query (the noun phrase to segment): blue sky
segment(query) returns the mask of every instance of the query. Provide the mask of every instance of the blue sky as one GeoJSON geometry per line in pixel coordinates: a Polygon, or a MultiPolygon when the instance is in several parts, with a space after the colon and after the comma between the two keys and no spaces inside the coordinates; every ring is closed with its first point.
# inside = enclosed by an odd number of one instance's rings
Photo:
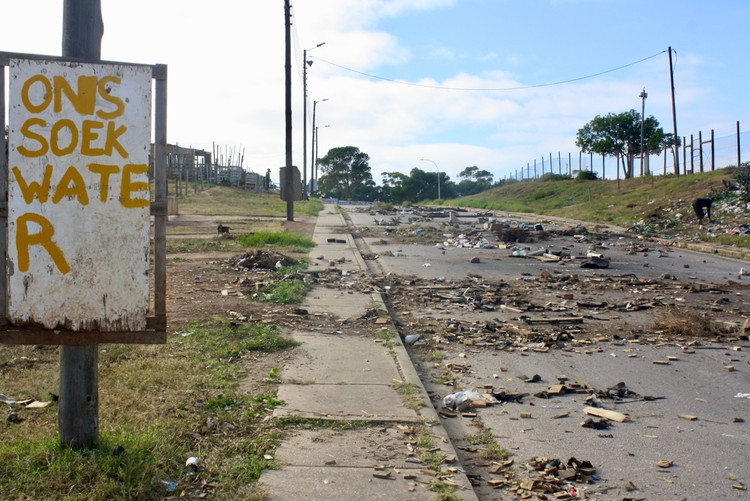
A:
{"type": "MultiPolygon", "coordinates": [[[[317,108],[321,153],[335,146],[356,146],[369,155],[375,181],[385,172],[434,169],[420,158],[430,158],[453,179],[464,167],[476,165],[501,179],[536,159],[571,155],[577,168],[576,131],[595,116],[641,108],[641,88],[647,88],[646,116],[653,115],[669,133],[672,125],[667,46],[674,49],[678,131],[681,136],[716,130],[717,144],[732,162],[732,135],[739,120],[743,131],[749,130],[748,72],[750,1],[722,0],[710,4],[688,0],[299,0],[292,2],[294,17],[294,163],[302,167],[302,119],[301,50],[327,42],[307,54],[314,62],[308,71],[309,102],[320,101],[317,108]],[[594,77],[583,78],[643,60],[639,63],[594,77]],[[540,86],[572,79],[574,83],[540,86]]],[[[260,173],[284,164],[283,0],[244,1],[150,0],[102,0],[105,28],[102,52],[104,59],[169,65],[169,142],[211,150],[212,144],[245,149],[244,167],[260,173]]],[[[0,34],[0,51],[60,54],[62,9],[60,0],[37,0],[3,5],[4,19],[11,20],[0,34]]],[[[662,158],[654,161],[660,173],[662,158]]],[[[614,176],[614,163],[606,174],[614,176]]]]}

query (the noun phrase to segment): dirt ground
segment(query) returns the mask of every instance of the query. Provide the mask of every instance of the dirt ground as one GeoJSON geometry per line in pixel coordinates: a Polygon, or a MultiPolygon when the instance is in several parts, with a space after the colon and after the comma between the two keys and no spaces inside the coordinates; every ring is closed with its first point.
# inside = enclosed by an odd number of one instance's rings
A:
{"type": "MultiPolygon", "coordinates": [[[[253,253],[261,261],[267,261],[268,268],[243,266],[238,263],[246,257],[245,253],[225,252],[181,253],[167,255],[167,329],[170,334],[188,331],[192,320],[220,317],[231,322],[262,322],[277,326],[284,332],[303,330],[310,332],[332,332],[344,328],[350,333],[370,332],[367,318],[349,320],[345,322],[319,315],[309,315],[297,305],[286,305],[256,300],[252,297],[263,286],[281,279],[272,267],[279,258],[302,259],[307,256],[296,254],[279,255],[262,251],[253,253]]],[[[168,223],[167,238],[194,238],[217,239],[237,237],[231,218],[186,216],[168,223]],[[219,222],[233,227],[230,235],[218,236],[217,229],[219,222]],[[183,229],[178,235],[170,235],[170,227],[179,226],[183,229]],[[184,232],[186,226],[193,228],[191,232],[184,232]]],[[[282,367],[290,352],[277,353],[250,353],[244,361],[246,378],[239,385],[249,393],[270,390],[268,374],[275,368],[282,367]]],[[[294,222],[284,221],[283,226],[289,230],[312,238],[316,220],[298,216],[294,222]]],[[[313,280],[326,286],[339,287],[338,276],[334,270],[330,270],[330,277],[326,277],[326,272],[299,276],[305,280],[313,280]]]]}
{"type": "MultiPolygon", "coordinates": [[[[437,280],[415,276],[377,273],[378,259],[383,259],[392,245],[434,247],[434,234],[391,231],[387,234],[361,228],[354,237],[372,242],[364,256],[372,271],[344,283],[335,269],[301,272],[300,278],[324,287],[345,287],[384,293],[391,314],[401,335],[418,333],[431,349],[422,351],[419,370],[450,385],[462,376],[463,365],[434,363],[434,352],[450,352],[454,350],[515,350],[521,353],[574,350],[598,350],[598,343],[605,341],[633,342],[660,345],[667,343],[686,347],[720,339],[733,342],[747,342],[747,325],[742,325],[747,309],[744,299],[749,287],[733,280],[720,285],[682,281],[670,276],[646,279],[626,275],[620,276],[555,272],[556,263],[547,265],[553,272],[539,272],[514,281],[467,275],[455,280],[437,280]],[[653,323],[656,311],[664,321],[660,326],[653,323]]],[[[242,254],[211,252],[198,254],[174,254],[168,256],[167,313],[170,333],[190,329],[189,320],[217,316],[237,322],[259,321],[275,325],[285,331],[332,332],[343,328],[350,333],[366,333],[372,330],[368,315],[343,323],[335,318],[309,314],[297,305],[280,305],[251,299],[261,286],[280,278],[273,270],[239,266],[242,254]]],[[[288,354],[253,354],[245,361],[246,377],[241,386],[250,392],[268,389],[268,374],[273,368],[283,366],[288,354]]],[[[461,452],[462,459],[480,466],[470,468],[472,475],[486,479],[498,464],[480,459],[476,447],[461,452]]],[[[192,222],[195,232],[191,237],[220,238],[215,231],[219,219],[205,218],[192,222]]],[[[301,220],[285,224],[290,230],[312,236],[315,221],[301,220]]],[[[655,249],[622,249],[623,257],[630,252],[643,259],[655,249]]],[[[499,492],[481,481],[483,492],[491,497],[499,492]]]]}

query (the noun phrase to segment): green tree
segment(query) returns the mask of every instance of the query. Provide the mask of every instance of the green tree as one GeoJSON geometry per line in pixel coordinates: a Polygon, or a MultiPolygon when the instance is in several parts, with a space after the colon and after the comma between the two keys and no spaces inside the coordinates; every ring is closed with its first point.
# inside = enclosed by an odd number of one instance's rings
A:
{"type": "MultiPolygon", "coordinates": [[[[636,110],[632,110],[618,114],[610,113],[605,116],[598,116],[578,130],[576,141],[576,145],[587,153],[594,153],[617,158],[622,167],[623,177],[628,178],[634,177],[633,166],[633,159],[641,152],[641,116],[636,110]]],[[[644,151],[660,152],[660,146],[667,136],[654,117],[651,116],[643,120],[644,151]]]]}
{"type": "Polygon", "coordinates": [[[439,178],[441,194],[441,199],[452,198],[456,197],[456,189],[455,185],[445,173],[441,172],[438,179],[437,173],[424,171],[418,168],[413,168],[408,176],[399,172],[383,172],[383,182],[384,192],[388,193],[389,201],[399,203],[408,201],[413,202],[424,200],[432,200],[437,199],[437,184],[439,178]]]}
{"type": "Polygon", "coordinates": [[[456,191],[458,196],[466,196],[482,192],[492,187],[493,179],[493,174],[486,170],[481,170],[475,166],[470,166],[462,170],[457,176],[461,179],[456,186],[456,191]]]}
{"type": "Polygon", "coordinates": [[[377,189],[373,180],[369,163],[369,156],[353,146],[332,148],[319,162],[322,174],[319,179],[318,190],[323,196],[351,200],[372,200],[377,194],[377,189]]]}
{"type": "Polygon", "coordinates": [[[399,202],[405,200],[404,195],[404,186],[408,178],[405,174],[398,172],[383,172],[382,175],[381,197],[383,201],[394,202],[399,202]]]}

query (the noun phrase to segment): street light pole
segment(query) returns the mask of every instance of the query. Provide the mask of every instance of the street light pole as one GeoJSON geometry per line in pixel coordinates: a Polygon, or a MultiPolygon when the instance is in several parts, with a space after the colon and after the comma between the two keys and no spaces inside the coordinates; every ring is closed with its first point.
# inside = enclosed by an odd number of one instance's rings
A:
{"type": "Polygon", "coordinates": [[[639,96],[642,100],[641,128],[641,146],[640,155],[641,173],[642,177],[645,173],[649,173],[644,170],[644,132],[645,110],[645,99],[647,98],[647,94],[644,87],[642,91],[639,96]]]}
{"type": "MultiPolygon", "coordinates": [[[[316,107],[318,102],[323,102],[328,100],[328,98],[326,98],[321,100],[313,102],[313,110],[312,129],[315,133],[316,125],[315,127],[316,113],[316,107]]],[[[312,152],[311,165],[311,169],[313,169],[313,166],[316,165],[316,158],[314,148],[312,152]]],[[[317,176],[316,179],[317,181],[317,176]]]]}
{"type": "Polygon", "coordinates": [[[442,200],[441,199],[440,177],[440,173],[439,169],[437,165],[433,160],[423,158],[419,160],[422,161],[430,162],[435,166],[437,173],[437,185],[438,201],[442,200]]]}
{"type": "MultiPolygon", "coordinates": [[[[311,170],[314,165],[314,175],[315,185],[317,188],[318,174],[318,167],[319,148],[318,144],[319,140],[319,126],[315,126],[314,131],[314,136],[313,140],[314,142],[313,163],[311,166],[311,170]]],[[[330,127],[330,125],[328,124],[322,127],[330,127]]]]}
{"type": "Polygon", "coordinates": [[[311,49],[307,49],[303,50],[303,198],[306,199],[308,194],[307,189],[307,164],[306,166],[307,158],[307,67],[312,65],[313,61],[311,60],[307,61],[307,51],[320,47],[325,44],[325,42],[321,42],[311,49]]]}

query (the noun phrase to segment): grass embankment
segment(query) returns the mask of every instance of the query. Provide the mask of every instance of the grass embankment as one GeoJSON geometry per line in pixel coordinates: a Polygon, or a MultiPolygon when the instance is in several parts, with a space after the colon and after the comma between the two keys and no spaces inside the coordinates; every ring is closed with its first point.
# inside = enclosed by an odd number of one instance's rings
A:
{"type": "Polygon", "coordinates": [[[652,178],[642,178],[614,181],[596,180],[580,181],[576,180],[536,181],[515,182],[472,196],[453,200],[449,203],[461,206],[512,212],[531,213],[573,218],[579,220],[629,227],[639,220],[664,207],[682,208],[684,214],[692,216],[690,204],[694,198],[706,196],[713,190],[720,190],[724,179],[731,180],[732,176],[724,168],[713,172],[684,176],[657,176],[652,178]]]}
{"type": "MultiPolygon", "coordinates": [[[[255,394],[244,393],[237,386],[244,372],[241,360],[251,352],[269,353],[287,349],[295,344],[280,334],[274,326],[263,324],[234,326],[225,321],[208,319],[193,321],[185,331],[170,336],[167,346],[146,346],[102,345],[100,352],[100,446],[93,450],[78,452],[60,448],[56,435],[56,402],[44,409],[17,411],[23,422],[4,425],[0,434],[0,491],[5,499],[158,499],[167,495],[196,497],[202,494],[217,499],[261,499],[253,487],[262,470],[273,466],[273,462],[263,456],[279,443],[280,433],[267,418],[272,409],[281,404],[271,386],[255,394]],[[200,467],[196,470],[185,466],[186,459],[200,457],[200,467]]],[[[0,386],[15,396],[49,401],[58,390],[57,348],[19,347],[11,357],[6,348],[3,353],[0,386]]]]}

